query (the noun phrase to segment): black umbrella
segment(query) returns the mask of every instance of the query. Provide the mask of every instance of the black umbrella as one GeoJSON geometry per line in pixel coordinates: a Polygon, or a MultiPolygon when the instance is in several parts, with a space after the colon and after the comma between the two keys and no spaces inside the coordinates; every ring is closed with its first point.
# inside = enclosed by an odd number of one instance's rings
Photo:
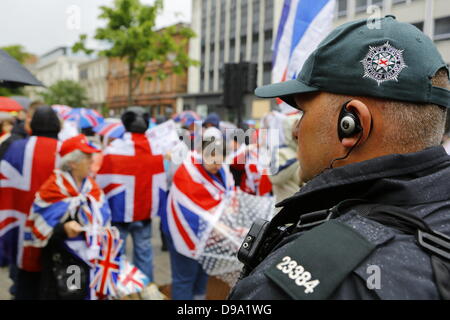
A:
{"type": "Polygon", "coordinates": [[[13,58],[3,50],[0,50],[0,87],[15,88],[28,85],[35,86],[44,86],[40,81],[35,78],[32,74],[15,59],[13,58]]]}

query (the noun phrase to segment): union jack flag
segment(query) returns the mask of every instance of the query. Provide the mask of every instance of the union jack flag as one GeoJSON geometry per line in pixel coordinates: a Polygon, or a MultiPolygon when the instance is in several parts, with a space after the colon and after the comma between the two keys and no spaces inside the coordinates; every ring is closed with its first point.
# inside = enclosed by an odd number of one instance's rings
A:
{"type": "Polygon", "coordinates": [[[113,138],[117,139],[118,138],[122,138],[125,132],[125,129],[122,123],[118,122],[104,122],[106,123],[101,124],[95,128],[94,127],[94,131],[98,133],[100,135],[105,137],[106,138],[113,138]]]}
{"type": "Polygon", "coordinates": [[[24,248],[25,223],[31,209],[35,194],[41,186],[49,177],[52,173],[59,160],[57,152],[59,148],[58,140],[49,138],[32,136],[32,137],[14,142],[9,148],[0,164],[0,242],[2,242],[3,253],[10,263],[15,263],[20,269],[27,269],[28,264],[33,264],[36,259],[36,251],[32,248],[24,248]]]}
{"type": "Polygon", "coordinates": [[[122,139],[118,139],[114,141],[105,149],[104,154],[103,162],[96,178],[101,188],[103,189],[111,207],[113,222],[131,222],[149,219],[165,207],[165,202],[167,190],[163,156],[153,154],[151,148],[148,138],[144,134],[126,133],[122,139]]]}
{"type": "Polygon", "coordinates": [[[120,269],[120,261],[122,241],[118,229],[114,227],[110,228],[104,229],[104,233],[101,236],[101,252],[97,261],[93,277],[91,282],[90,287],[95,289],[96,293],[101,296],[118,296],[117,285],[120,269]]]}
{"type": "Polygon", "coordinates": [[[248,145],[242,144],[238,150],[230,156],[228,160],[232,167],[242,172],[240,188],[243,191],[250,194],[260,196],[270,196],[272,189],[272,185],[268,176],[268,170],[260,165],[258,151],[256,145],[248,145]]]}
{"type": "MultiPolygon", "coordinates": [[[[86,239],[81,236],[71,239],[66,240],[65,244],[70,251],[89,264],[93,260],[97,258],[99,248],[96,234],[100,228],[109,226],[110,220],[110,211],[103,193],[94,180],[88,177],[84,182],[79,192],[70,173],[64,172],[59,170],[55,170],[48,180],[44,183],[37,194],[33,204],[32,211],[26,223],[26,229],[24,237],[24,245],[25,249],[33,249],[37,258],[41,248],[45,247],[53,233],[54,227],[58,224],[72,218],[86,228],[86,239]]],[[[36,259],[28,264],[27,271],[40,271],[39,259],[36,259]]]]}
{"type": "Polygon", "coordinates": [[[83,129],[84,128],[92,127],[93,128],[103,123],[104,120],[102,116],[95,110],[87,108],[74,108],[64,115],[64,120],[72,120],[77,122],[79,127],[83,129]]]}
{"type": "Polygon", "coordinates": [[[52,105],[53,110],[56,112],[59,117],[65,120],[67,119],[68,115],[72,110],[72,108],[68,106],[64,105],[52,105]]]}
{"type": "Polygon", "coordinates": [[[166,214],[162,215],[163,231],[171,236],[175,247],[178,252],[190,258],[195,258],[198,254],[205,239],[208,235],[208,230],[203,226],[211,227],[214,225],[224,208],[227,197],[232,197],[234,193],[234,180],[227,165],[223,165],[216,176],[207,172],[201,163],[201,156],[193,151],[175,173],[168,198],[166,214]]]}
{"type": "Polygon", "coordinates": [[[130,263],[126,259],[122,258],[119,277],[118,280],[118,290],[120,295],[123,296],[129,295],[135,293],[140,292],[149,284],[149,280],[147,276],[136,267],[130,263]]]}

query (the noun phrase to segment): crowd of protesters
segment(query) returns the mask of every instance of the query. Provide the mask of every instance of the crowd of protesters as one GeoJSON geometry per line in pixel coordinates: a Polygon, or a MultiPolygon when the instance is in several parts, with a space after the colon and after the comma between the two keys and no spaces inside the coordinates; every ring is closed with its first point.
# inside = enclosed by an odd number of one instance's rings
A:
{"type": "MultiPolygon", "coordinates": [[[[249,140],[239,143],[238,139],[227,140],[218,115],[214,113],[205,118],[200,134],[194,130],[195,119],[184,120],[181,127],[190,132],[190,140],[201,139],[201,150],[192,150],[182,164],[172,161],[170,153],[163,155],[153,154],[147,132],[151,121],[149,114],[141,107],[130,107],[120,117],[126,132],[121,138],[107,140],[95,134],[93,128],[83,128],[80,134],[67,134],[68,127],[52,108],[36,101],[26,110],[14,115],[2,113],[0,119],[0,192],[3,212],[16,212],[9,218],[14,220],[16,228],[0,232],[0,262],[4,265],[8,264],[13,284],[9,292],[16,299],[83,299],[104,298],[111,292],[101,280],[95,285],[95,277],[101,277],[101,263],[93,263],[97,244],[110,241],[112,250],[118,242],[120,254],[124,255],[126,238],[130,234],[133,241],[133,264],[151,283],[155,282],[153,271],[153,256],[151,242],[152,218],[160,215],[163,244],[170,252],[172,282],[171,295],[173,299],[205,299],[208,275],[186,249],[185,230],[170,227],[176,214],[169,202],[186,197],[193,204],[211,211],[229,191],[237,188],[257,196],[274,196],[279,200],[296,192],[299,184],[295,145],[291,133],[299,114],[283,117],[284,139],[277,150],[280,169],[271,177],[258,164],[257,146],[249,140]],[[82,290],[67,289],[68,268],[72,266],[79,266],[82,290]],[[212,143],[223,152],[209,154],[203,153],[212,143]],[[192,161],[197,157],[202,158],[201,165],[192,161]],[[227,155],[228,145],[232,143],[232,152],[227,155]]],[[[173,226],[192,222],[194,208],[184,208],[182,219],[173,226]]],[[[168,119],[159,116],[156,125],[168,119]]],[[[258,137],[258,131],[254,129],[253,136],[258,137]]]]}

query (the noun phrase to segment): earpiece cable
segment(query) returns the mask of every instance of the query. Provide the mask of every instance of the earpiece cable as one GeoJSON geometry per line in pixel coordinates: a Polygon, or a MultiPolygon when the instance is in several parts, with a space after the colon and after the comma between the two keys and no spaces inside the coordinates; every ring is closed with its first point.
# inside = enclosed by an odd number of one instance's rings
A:
{"type": "Polygon", "coordinates": [[[363,131],[362,131],[355,145],[351,147],[347,154],[343,157],[334,159],[330,164],[329,168],[327,169],[333,169],[333,166],[336,161],[344,160],[348,158],[351,153],[359,143],[362,138],[363,134],[363,131]]]}

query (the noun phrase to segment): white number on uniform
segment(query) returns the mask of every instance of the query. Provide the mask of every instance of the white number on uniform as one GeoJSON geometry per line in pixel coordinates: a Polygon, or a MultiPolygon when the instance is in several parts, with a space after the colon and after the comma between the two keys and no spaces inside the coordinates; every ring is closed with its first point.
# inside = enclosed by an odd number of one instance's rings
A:
{"type": "Polygon", "coordinates": [[[311,272],[305,271],[304,267],[300,265],[294,260],[290,256],[285,256],[279,264],[275,267],[285,274],[287,274],[290,279],[294,280],[297,286],[305,286],[305,294],[314,293],[314,288],[320,284],[320,280],[314,280],[310,281],[312,277],[311,272]]]}

